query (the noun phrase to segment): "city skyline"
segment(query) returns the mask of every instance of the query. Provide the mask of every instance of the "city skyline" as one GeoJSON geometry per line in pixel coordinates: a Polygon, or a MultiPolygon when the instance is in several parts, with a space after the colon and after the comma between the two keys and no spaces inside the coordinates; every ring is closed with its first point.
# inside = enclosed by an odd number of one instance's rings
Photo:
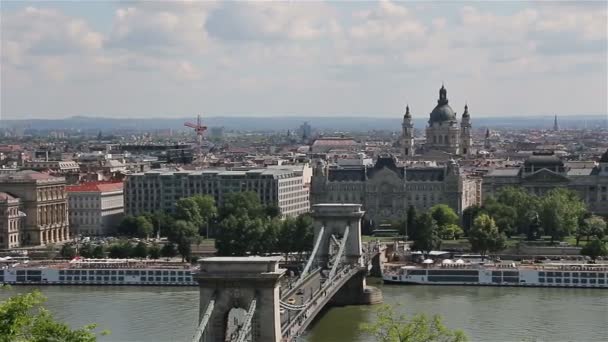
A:
{"type": "Polygon", "coordinates": [[[606,2],[490,2],[382,2],[310,3],[112,2],[77,3],[65,2],[2,2],[2,92],[0,119],[63,118],[76,115],[112,117],[189,117],[201,112],[206,116],[367,116],[400,117],[409,103],[414,118],[425,117],[432,111],[440,84],[445,83],[450,104],[459,115],[467,102],[473,118],[513,115],[607,115],[606,2]]]}

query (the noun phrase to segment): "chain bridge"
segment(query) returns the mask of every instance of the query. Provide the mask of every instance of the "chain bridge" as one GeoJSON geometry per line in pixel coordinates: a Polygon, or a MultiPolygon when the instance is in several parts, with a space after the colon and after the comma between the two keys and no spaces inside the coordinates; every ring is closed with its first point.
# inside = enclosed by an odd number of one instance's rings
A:
{"type": "Polygon", "coordinates": [[[360,204],[319,204],[313,206],[314,230],[314,246],[310,256],[298,276],[288,277],[285,269],[280,268],[283,257],[212,257],[200,261],[201,269],[196,276],[200,289],[200,304],[199,324],[193,336],[192,342],[218,342],[235,341],[268,342],[293,341],[301,335],[326,305],[376,304],[382,301],[381,291],[367,286],[365,280],[373,256],[379,252],[379,246],[369,244],[364,247],[361,240],[361,219],[364,213],[360,204]]]}

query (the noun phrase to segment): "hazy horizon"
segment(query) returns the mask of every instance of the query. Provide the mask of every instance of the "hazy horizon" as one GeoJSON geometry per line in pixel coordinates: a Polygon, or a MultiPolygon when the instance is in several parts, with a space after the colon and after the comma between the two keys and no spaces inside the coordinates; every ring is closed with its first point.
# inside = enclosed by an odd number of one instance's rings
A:
{"type": "Polygon", "coordinates": [[[0,11],[1,39],[0,119],[47,119],[77,116],[121,118],[195,117],[198,113],[214,117],[277,117],[304,116],[393,118],[402,115],[408,103],[414,116],[427,116],[436,104],[439,89],[444,82],[451,107],[460,114],[467,103],[472,117],[520,117],[569,113],[573,115],[608,115],[607,3],[602,1],[540,2],[509,1],[499,2],[395,2],[386,0],[377,2],[127,2],[3,1],[0,11]]]}

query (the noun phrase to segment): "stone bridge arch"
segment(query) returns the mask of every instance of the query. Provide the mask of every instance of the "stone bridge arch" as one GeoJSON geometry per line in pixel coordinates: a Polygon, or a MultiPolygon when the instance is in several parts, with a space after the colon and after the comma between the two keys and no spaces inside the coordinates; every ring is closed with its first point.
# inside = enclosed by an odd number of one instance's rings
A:
{"type": "Polygon", "coordinates": [[[200,260],[201,270],[196,276],[200,290],[199,321],[201,320],[210,301],[214,299],[214,307],[203,335],[202,342],[231,341],[227,335],[229,324],[228,320],[231,310],[235,308],[241,308],[247,311],[253,299],[257,301],[251,325],[252,341],[277,342],[281,340],[279,297],[279,280],[286,270],[278,268],[281,257],[215,257],[200,260]]]}

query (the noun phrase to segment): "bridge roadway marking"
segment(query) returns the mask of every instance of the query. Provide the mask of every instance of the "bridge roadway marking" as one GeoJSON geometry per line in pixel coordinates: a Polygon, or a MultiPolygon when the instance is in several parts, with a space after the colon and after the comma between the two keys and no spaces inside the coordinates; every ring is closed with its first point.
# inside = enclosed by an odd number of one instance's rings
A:
{"type": "Polygon", "coordinates": [[[340,269],[329,287],[324,286],[314,294],[309,307],[300,311],[285,325],[281,321],[281,331],[284,341],[290,341],[305,330],[319,312],[327,303],[342,287],[349,280],[355,275],[365,269],[360,267],[345,266],[345,269],[340,269]]]}

